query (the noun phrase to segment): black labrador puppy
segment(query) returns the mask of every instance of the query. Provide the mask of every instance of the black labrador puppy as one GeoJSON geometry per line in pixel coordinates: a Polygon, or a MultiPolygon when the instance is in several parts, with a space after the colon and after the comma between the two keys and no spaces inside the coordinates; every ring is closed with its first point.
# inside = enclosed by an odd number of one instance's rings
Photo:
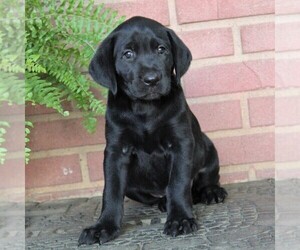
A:
{"type": "Polygon", "coordinates": [[[197,120],[188,106],[180,83],[180,79],[188,69],[192,58],[190,51],[174,32],[155,21],[144,17],[133,17],[117,27],[100,45],[90,64],[89,71],[95,81],[109,89],[106,117],[106,128],[105,133],[107,142],[104,154],[104,165],[105,183],[102,212],[100,217],[94,225],[83,230],[79,239],[79,245],[83,244],[104,243],[113,239],[119,235],[123,214],[123,201],[125,195],[134,200],[150,205],[157,204],[161,211],[167,211],[167,220],[164,227],[164,233],[173,236],[190,233],[197,230],[197,223],[193,216],[192,205],[200,202],[209,204],[213,201],[222,202],[227,195],[226,190],[219,186],[219,165],[217,152],[212,142],[201,130],[197,120]]]}

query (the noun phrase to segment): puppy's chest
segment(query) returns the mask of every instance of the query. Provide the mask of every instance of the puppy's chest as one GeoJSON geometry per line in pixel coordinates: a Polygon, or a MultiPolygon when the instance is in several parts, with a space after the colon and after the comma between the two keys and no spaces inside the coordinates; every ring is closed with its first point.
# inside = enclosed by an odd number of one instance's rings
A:
{"type": "Polygon", "coordinates": [[[128,176],[130,181],[132,186],[137,186],[140,188],[142,187],[148,191],[154,193],[158,191],[162,192],[167,185],[169,177],[170,169],[170,157],[161,150],[157,149],[150,153],[148,153],[141,149],[137,149],[131,158],[131,163],[128,169],[128,176]],[[134,183],[131,182],[134,179],[134,183]]]}
{"type": "Polygon", "coordinates": [[[163,190],[166,186],[169,178],[171,153],[172,151],[172,136],[171,130],[167,123],[149,121],[151,122],[148,123],[144,121],[143,123],[138,123],[133,126],[128,126],[125,133],[126,137],[124,143],[128,145],[132,148],[131,162],[129,172],[129,177],[136,180],[136,185],[146,187],[152,192],[151,190],[163,190]]]}
{"type": "Polygon", "coordinates": [[[130,128],[129,127],[130,132],[126,133],[125,140],[128,144],[134,148],[136,152],[144,152],[150,155],[152,154],[165,153],[170,150],[172,142],[171,141],[171,132],[166,124],[148,124],[144,123],[144,124],[130,128]]]}
{"type": "Polygon", "coordinates": [[[146,191],[151,193],[159,191],[159,192],[163,192],[168,183],[169,176],[171,163],[171,159],[169,150],[163,145],[165,144],[160,142],[163,138],[156,137],[158,136],[149,135],[144,137],[139,143],[137,142],[134,144],[133,153],[131,156],[131,164],[129,165],[128,174],[130,180],[135,180],[133,186],[142,187],[146,191]]]}

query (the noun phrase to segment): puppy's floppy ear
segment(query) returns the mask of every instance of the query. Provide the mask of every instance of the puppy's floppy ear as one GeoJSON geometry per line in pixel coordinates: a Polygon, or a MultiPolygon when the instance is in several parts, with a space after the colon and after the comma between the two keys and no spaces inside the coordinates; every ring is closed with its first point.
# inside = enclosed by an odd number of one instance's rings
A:
{"type": "Polygon", "coordinates": [[[176,80],[177,84],[180,84],[180,78],[185,74],[188,69],[192,59],[192,55],[190,51],[180,38],[176,35],[174,31],[170,29],[167,29],[167,33],[172,47],[172,51],[176,76],[176,80]]]}
{"type": "Polygon", "coordinates": [[[113,35],[109,35],[100,45],[90,63],[89,68],[89,72],[92,77],[95,81],[101,85],[106,87],[115,95],[117,92],[117,83],[115,67],[114,56],[113,58],[114,44],[115,40],[113,35]]]}

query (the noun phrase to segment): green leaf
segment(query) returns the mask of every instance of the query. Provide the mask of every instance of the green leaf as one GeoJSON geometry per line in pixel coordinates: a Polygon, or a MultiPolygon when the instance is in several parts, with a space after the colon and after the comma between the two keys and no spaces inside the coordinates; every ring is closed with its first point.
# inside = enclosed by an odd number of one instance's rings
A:
{"type": "Polygon", "coordinates": [[[0,147],[0,153],[7,153],[7,149],[5,148],[0,147]]]}
{"type": "MultiPolygon", "coordinates": [[[[35,0],[27,0],[25,8],[26,19],[25,26],[25,34],[26,44],[25,53],[26,57],[25,64],[25,97],[28,105],[39,104],[54,109],[63,116],[69,116],[70,112],[65,109],[65,103],[69,102],[81,112],[84,119],[82,124],[88,132],[94,132],[97,126],[97,116],[105,114],[105,104],[95,96],[101,96],[105,98],[105,94],[102,87],[94,88],[95,84],[90,79],[86,72],[90,61],[98,45],[124,18],[118,17],[116,12],[105,8],[103,4],[95,4],[95,0],[63,0],[59,1],[43,0],[39,1],[35,0]]],[[[12,70],[19,70],[10,62],[17,59],[11,57],[6,57],[7,63],[3,66],[12,70]]],[[[29,137],[31,126],[26,121],[26,142],[29,142],[29,137]]],[[[9,96],[9,89],[5,88],[0,88],[0,92],[5,96],[9,96]]],[[[29,160],[30,149],[25,149],[26,161],[29,160]]],[[[6,37],[0,33],[0,41],[6,37]]]]}

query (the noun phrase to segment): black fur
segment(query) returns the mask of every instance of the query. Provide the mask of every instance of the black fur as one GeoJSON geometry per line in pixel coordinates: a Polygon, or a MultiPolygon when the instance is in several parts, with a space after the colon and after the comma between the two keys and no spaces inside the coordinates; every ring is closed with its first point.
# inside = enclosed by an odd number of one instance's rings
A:
{"type": "Polygon", "coordinates": [[[173,236],[190,233],[197,230],[197,223],[193,216],[192,205],[199,202],[207,203],[223,201],[227,195],[226,191],[219,185],[219,165],[217,152],[213,144],[201,130],[197,120],[187,105],[179,80],[189,67],[192,57],[190,51],[174,32],[153,20],[141,17],[134,17],[120,25],[102,42],[90,64],[90,73],[94,80],[110,89],[108,99],[106,117],[106,144],[104,164],[105,183],[102,212],[95,225],[84,229],[79,239],[79,245],[83,244],[104,243],[117,237],[120,231],[123,214],[123,200],[125,195],[132,199],[151,205],[157,204],[160,210],[167,212],[167,221],[164,228],[164,233],[173,236]]]}

